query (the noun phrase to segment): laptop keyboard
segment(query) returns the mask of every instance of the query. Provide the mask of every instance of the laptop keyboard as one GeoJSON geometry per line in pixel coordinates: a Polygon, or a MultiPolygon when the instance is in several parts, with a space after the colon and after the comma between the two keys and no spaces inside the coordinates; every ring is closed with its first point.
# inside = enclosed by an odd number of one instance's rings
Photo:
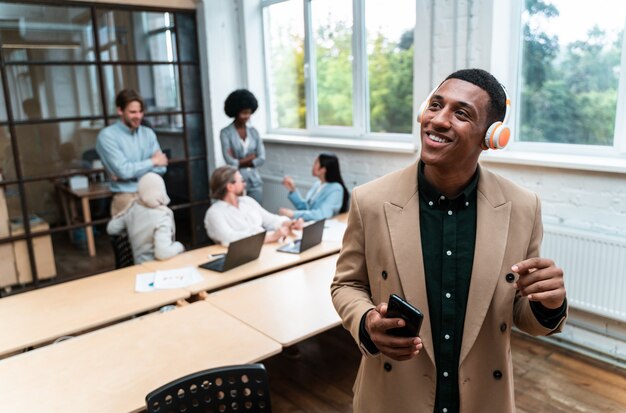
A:
{"type": "Polygon", "coordinates": [[[205,267],[211,270],[214,270],[219,271],[223,269],[225,261],[225,257],[223,257],[206,264],[206,266],[205,267]]]}

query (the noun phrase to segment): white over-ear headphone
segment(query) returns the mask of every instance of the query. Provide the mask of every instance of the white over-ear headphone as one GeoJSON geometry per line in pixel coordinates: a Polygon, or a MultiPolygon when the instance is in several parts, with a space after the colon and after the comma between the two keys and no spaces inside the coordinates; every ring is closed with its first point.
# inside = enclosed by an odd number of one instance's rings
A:
{"type": "MultiPolygon", "coordinates": [[[[505,115],[503,120],[495,122],[489,126],[483,140],[481,146],[485,149],[501,149],[505,147],[510,140],[511,132],[510,128],[507,123],[510,113],[511,102],[505,87],[501,85],[505,95],[505,115]]],[[[417,117],[417,120],[421,125],[422,117],[428,107],[432,96],[439,86],[438,86],[430,92],[426,100],[420,106],[417,117]]]]}

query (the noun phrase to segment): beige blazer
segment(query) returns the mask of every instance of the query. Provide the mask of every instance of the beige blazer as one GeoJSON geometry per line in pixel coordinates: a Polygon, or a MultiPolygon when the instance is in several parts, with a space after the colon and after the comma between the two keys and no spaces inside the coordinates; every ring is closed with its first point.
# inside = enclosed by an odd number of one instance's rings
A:
{"type": "MultiPolygon", "coordinates": [[[[343,322],[361,348],[363,355],[354,387],[354,412],[433,412],[437,381],[421,245],[416,162],[408,168],[392,173],[355,189],[352,196],[347,228],[331,289],[333,302],[343,322]],[[386,302],[391,292],[399,294],[420,309],[425,316],[420,335],[423,342],[423,350],[412,360],[399,362],[380,354],[371,357],[359,342],[359,324],[364,313],[381,302],[386,302]]],[[[513,264],[526,258],[538,256],[543,232],[539,199],[536,195],[479,166],[476,244],[459,365],[460,412],[514,412],[513,370],[510,346],[511,325],[534,335],[546,335],[562,330],[565,316],[554,330],[545,329],[534,317],[527,299],[518,295],[506,276],[513,264]]]]}

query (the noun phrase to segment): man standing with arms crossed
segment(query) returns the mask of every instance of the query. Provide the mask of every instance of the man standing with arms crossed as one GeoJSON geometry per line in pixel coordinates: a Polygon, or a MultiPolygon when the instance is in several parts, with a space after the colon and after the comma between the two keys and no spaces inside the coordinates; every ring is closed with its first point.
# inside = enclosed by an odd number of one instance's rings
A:
{"type": "Polygon", "coordinates": [[[535,195],[477,164],[483,149],[504,147],[511,133],[505,125],[509,103],[504,89],[492,75],[480,69],[459,70],[444,80],[428,98],[420,111],[421,147],[420,159],[408,167],[354,189],[347,227],[331,290],[334,304],[346,327],[359,345],[363,354],[355,385],[354,412],[433,413],[515,412],[510,337],[512,325],[532,335],[548,335],[562,330],[567,310],[562,270],[550,260],[539,256],[543,231],[539,198],[535,195]],[[398,294],[423,312],[424,319],[419,337],[397,337],[386,333],[389,328],[405,325],[401,318],[386,318],[388,296],[398,294]]]}
{"type": "Polygon", "coordinates": [[[110,189],[114,193],[111,205],[111,216],[114,216],[125,209],[137,196],[137,181],[146,173],[153,172],[163,175],[168,164],[167,156],[162,152],[153,130],[141,124],[144,114],[144,103],[142,98],[136,91],[124,89],[118,94],[115,101],[120,119],[115,123],[101,130],[97,138],[96,149],[104,166],[111,177],[110,189]]]}

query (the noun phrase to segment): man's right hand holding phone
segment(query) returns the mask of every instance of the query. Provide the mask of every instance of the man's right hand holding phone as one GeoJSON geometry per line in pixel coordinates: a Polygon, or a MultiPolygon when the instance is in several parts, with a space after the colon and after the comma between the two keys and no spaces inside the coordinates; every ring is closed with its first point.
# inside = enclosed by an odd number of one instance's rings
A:
{"type": "Polygon", "coordinates": [[[387,303],[380,303],[376,308],[368,312],[365,319],[365,327],[372,341],[381,352],[392,359],[400,361],[408,360],[416,356],[423,347],[420,337],[400,337],[391,335],[386,331],[393,328],[405,326],[405,321],[401,318],[386,318],[387,308],[387,303]]]}

